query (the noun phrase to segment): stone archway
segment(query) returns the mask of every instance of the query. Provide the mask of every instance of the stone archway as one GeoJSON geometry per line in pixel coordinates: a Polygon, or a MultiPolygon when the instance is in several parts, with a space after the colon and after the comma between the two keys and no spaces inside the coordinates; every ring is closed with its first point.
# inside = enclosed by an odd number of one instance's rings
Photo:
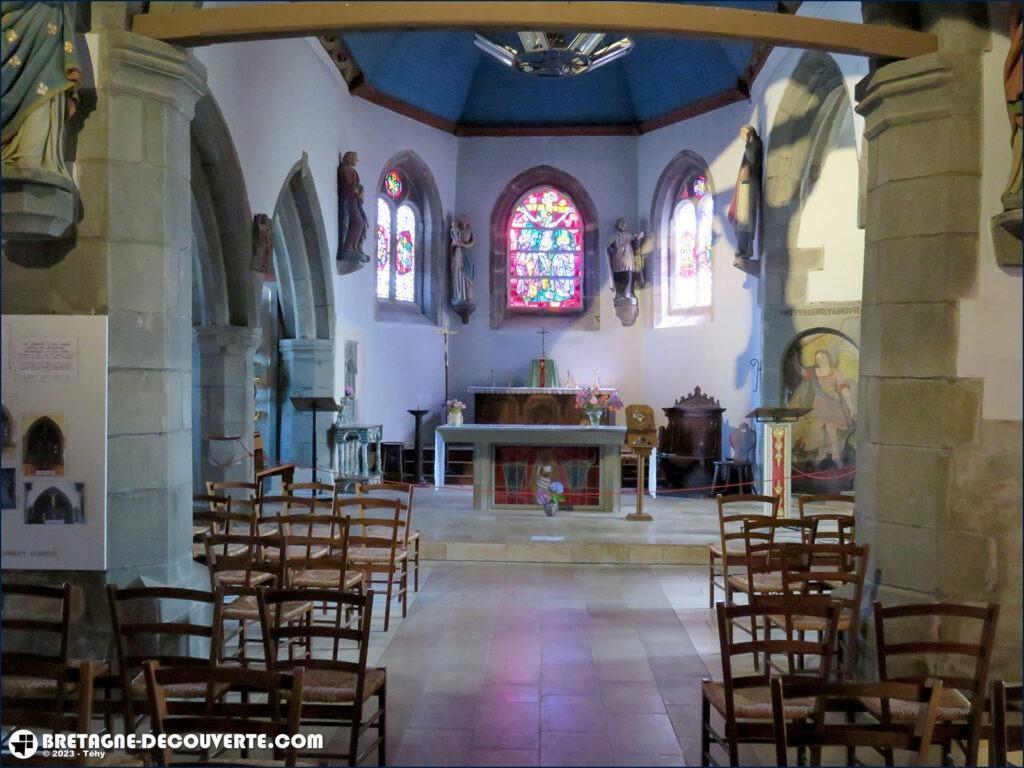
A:
{"type": "Polygon", "coordinates": [[[600,330],[599,302],[600,284],[598,214],[595,204],[583,185],[575,177],[555,167],[543,165],[525,170],[512,179],[499,195],[493,207],[490,222],[490,327],[494,329],[505,327],[529,327],[541,325],[562,330],[600,330]],[[583,296],[583,312],[574,315],[510,316],[506,309],[508,265],[507,224],[513,208],[519,199],[530,190],[544,184],[552,185],[568,194],[579,209],[584,225],[583,241],[584,257],[583,296]]]}
{"type": "Polygon", "coordinates": [[[852,118],[852,106],[841,72],[831,56],[818,52],[806,52],[801,57],[790,78],[768,136],[765,166],[761,260],[763,382],[768,398],[782,397],[781,364],[786,347],[795,337],[812,328],[826,327],[842,333],[860,346],[860,302],[811,302],[808,292],[809,274],[823,268],[824,249],[798,246],[798,234],[805,205],[819,178],[821,167],[852,118]]]}
{"type": "Polygon", "coordinates": [[[252,463],[246,452],[253,449],[253,353],[261,335],[256,322],[254,274],[251,270],[251,213],[240,166],[228,128],[211,94],[204,95],[197,103],[191,126],[192,313],[193,334],[192,355],[192,404],[193,490],[201,491],[206,480],[248,480],[252,475],[252,463]],[[241,442],[236,453],[237,463],[222,465],[210,458],[209,445],[210,437],[237,436],[241,442]]]}
{"type": "MultiPolygon", "coordinates": [[[[284,338],[279,341],[280,383],[277,396],[280,429],[278,441],[281,459],[311,465],[313,432],[311,414],[296,412],[289,401],[292,396],[334,396],[335,323],[332,260],[328,246],[321,209],[306,154],[302,157],[290,170],[279,194],[272,218],[274,257],[284,338]]],[[[318,464],[326,467],[330,454],[326,436],[332,420],[326,414],[318,422],[316,430],[318,464]]]]}

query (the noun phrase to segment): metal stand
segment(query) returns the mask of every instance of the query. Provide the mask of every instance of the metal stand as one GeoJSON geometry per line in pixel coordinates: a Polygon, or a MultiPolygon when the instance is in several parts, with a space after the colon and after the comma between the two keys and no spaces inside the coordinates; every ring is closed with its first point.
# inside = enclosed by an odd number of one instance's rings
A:
{"type": "MultiPolygon", "coordinates": [[[[421,438],[422,424],[423,416],[430,412],[425,409],[411,409],[406,412],[412,414],[415,420],[414,441],[415,462],[414,481],[417,484],[424,484],[423,467],[423,450],[421,438]]],[[[438,460],[435,455],[435,462],[438,460]]]]}
{"type": "Polygon", "coordinates": [[[317,451],[317,411],[337,412],[340,408],[336,401],[331,397],[296,397],[289,398],[296,411],[310,411],[312,415],[312,426],[311,430],[312,444],[312,482],[318,482],[317,451]]]}

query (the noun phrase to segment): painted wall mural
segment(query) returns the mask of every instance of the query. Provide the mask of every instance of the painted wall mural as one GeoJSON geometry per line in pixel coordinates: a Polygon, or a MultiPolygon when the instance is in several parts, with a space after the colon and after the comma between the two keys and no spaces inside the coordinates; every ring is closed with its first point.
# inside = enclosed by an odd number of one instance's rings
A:
{"type": "Polygon", "coordinates": [[[838,332],[821,329],[803,333],[791,342],[783,359],[783,399],[788,407],[811,408],[793,427],[793,490],[799,492],[832,492],[852,489],[856,464],[855,435],[857,424],[857,384],[859,372],[859,351],[852,341],[838,332]]]}

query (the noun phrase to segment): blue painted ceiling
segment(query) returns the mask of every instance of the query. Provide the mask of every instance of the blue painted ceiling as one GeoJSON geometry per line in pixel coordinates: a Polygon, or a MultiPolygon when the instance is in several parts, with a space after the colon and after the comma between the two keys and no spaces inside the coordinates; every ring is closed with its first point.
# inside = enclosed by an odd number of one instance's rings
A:
{"type": "MultiPolygon", "coordinates": [[[[727,92],[737,93],[756,53],[755,44],[652,35],[634,35],[635,49],[624,58],[581,76],[558,78],[532,76],[507,68],[473,46],[473,30],[395,30],[376,32],[343,33],[342,41],[364,82],[394,108],[411,107],[413,112],[424,112],[450,126],[491,128],[607,126],[640,126],[727,92]]],[[[777,1],[754,1],[710,4],[764,11],[776,11],[777,1]]],[[[518,43],[513,32],[493,35],[499,42],[518,43]]],[[[620,36],[609,32],[608,43],[620,36]]]]}

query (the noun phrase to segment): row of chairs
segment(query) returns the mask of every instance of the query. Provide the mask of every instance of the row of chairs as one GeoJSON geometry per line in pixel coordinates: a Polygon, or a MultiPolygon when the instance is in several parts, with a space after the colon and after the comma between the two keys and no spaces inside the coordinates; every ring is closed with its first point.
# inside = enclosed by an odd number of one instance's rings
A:
{"type": "MultiPolygon", "coordinates": [[[[379,764],[385,763],[386,713],[386,669],[368,666],[374,592],[362,594],[331,589],[277,589],[258,586],[256,593],[265,668],[223,663],[222,619],[231,604],[222,585],[207,591],[165,587],[116,588],[112,585],[107,589],[116,654],[114,662],[68,660],[70,588],[11,584],[4,587],[3,718],[4,727],[90,733],[93,717],[102,717],[107,730],[113,732],[113,716],[121,714],[124,733],[135,733],[148,720],[152,733],[258,733],[295,735],[300,727],[337,726],[349,728],[348,750],[339,753],[319,749],[306,755],[293,750],[275,753],[275,758],[291,766],[299,756],[357,764],[376,751],[379,764]],[[352,622],[317,624],[288,621],[289,606],[301,605],[308,616],[314,603],[328,607],[337,616],[352,614],[352,622]],[[7,602],[18,596],[34,599],[33,619],[12,615],[7,602]],[[177,615],[167,618],[161,612],[173,600],[177,615]],[[31,650],[14,650],[20,641],[31,640],[31,650]],[[359,744],[368,731],[374,731],[370,744],[359,744]],[[41,604],[48,601],[54,606],[49,612],[41,604]]],[[[107,755],[103,764],[138,764],[142,755],[107,755]]],[[[146,755],[157,764],[168,764],[174,757],[168,750],[146,755]]],[[[204,765],[212,756],[205,753],[196,756],[204,765]]]]}
{"type": "MultiPolygon", "coordinates": [[[[392,602],[396,600],[401,604],[403,617],[407,615],[410,576],[414,592],[419,590],[420,550],[420,532],[412,530],[413,485],[389,482],[356,486],[356,495],[342,494],[337,486],[319,483],[297,483],[286,486],[282,495],[260,494],[260,485],[245,483],[207,483],[207,494],[194,497],[193,526],[193,556],[202,562],[207,559],[206,537],[237,533],[255,535],[289,534],[293,539],[301,532],[306,539],[313,537],[315,530],[323,528],[321,515],[339,521],[346,513],[352,518],[346,540],[348,567],[363,574],[369,587],[378,587],[385,597],[384,632],[389,629],[392,602]]],[[[310,561],[324,557],[331,549],[325,543],[293,542],[289,546],[294,568],[316,572],[310,561]]],[[[221,560],[230,554],[245,553],[236,541],[235,551],[223,550],[221,560]]],[[[332,537],[337,531],[333,524],[329,529],[332,537]]]]}
{"type": "MultiPolygon", "coordinates": [[[[711,764],[711,745],[717,743],[726,751],[731,764],[738,764],[741,743],[782,743],[778,740],[792,734],[790,746],[821,747],[815,740],[832,739],[831,744],[852,746],[858,740],[881,751],[889,762],[896,743],[922,759],[933,742],[940,744],[943,760],[949,762],[954,742],[960,745],[966,765],[976,765],[980,735],[998,730],[982,721],[987,708],[988,676],[999,607],[942,604],[883,607],[872,596],[878,681],[858,681],[856,652],[863,619],[861,608],[869,547],[855,544],[853,516],[831,512],[807,515],[807,505],[823,498],[801,498],[801,519],[780,519],[774,497],[749,496],[719,497],[720,532],[718,572],[708,577],[721,582],[726,601],[716,604],[724,680],[703,682],[701,737],[705,764],[711,764]],[[848,722],[841,727],[825,724],[823,704],[830,699],[843,700],[848,722]],[[960,638],[974,637],[974,641],[947,642],[929,637],[940,622],[961,627],[960,638]],[[931,669],[969,668],[969,673],[926,676],[902,662],[932,660],[931,669]],[[763,505],[767,512],[732,512],[740,505],[763,505]],[[815,699],[800,700],[810,684],[819,685],[815,699]],[[724,720],[722,732],[711,726],[712,709],[724,720]],[[738,642],[734,629],[744,629],[751,639],[738,642]],[[917,692],[899,689],[888,685],[918,685],[917,692]],[[780,717],[788,726],[779,730],[780,717]]],[[[831,506],[848,497],[826,497],[831,506]]]]}

